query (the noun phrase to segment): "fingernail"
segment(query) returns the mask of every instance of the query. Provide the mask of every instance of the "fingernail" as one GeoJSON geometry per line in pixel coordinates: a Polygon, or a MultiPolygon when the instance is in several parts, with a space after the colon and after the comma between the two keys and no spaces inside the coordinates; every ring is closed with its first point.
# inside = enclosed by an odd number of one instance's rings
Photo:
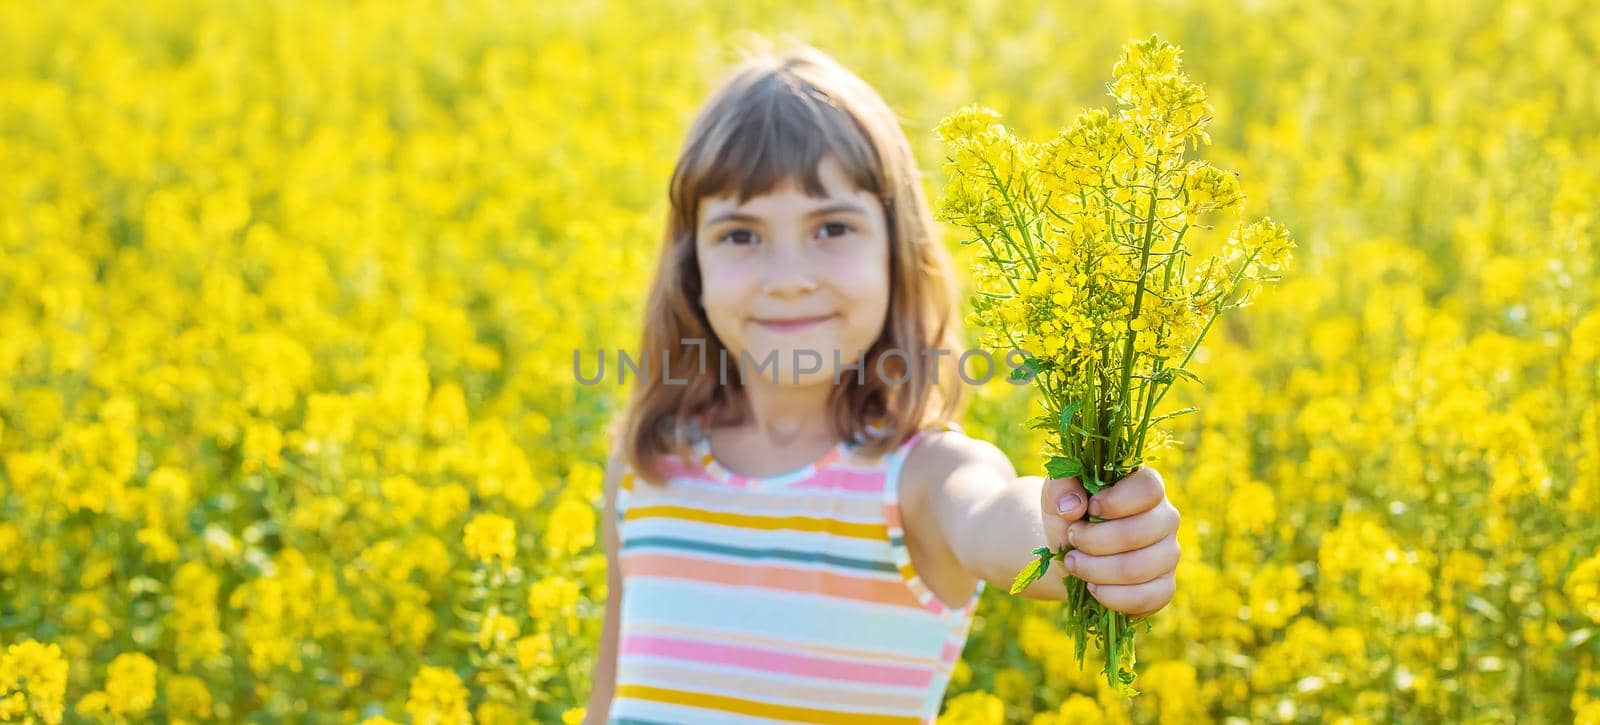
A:
{"type": "Polygon", "coordinates": [[[1099,517],[1101,513],[1101,503],[1096,499],[1091,497],[1088,507],[1089,514],[1099,517]]]}
{"type": "Polygon", "coordinates": [[[1092,593],[1098,594],[1098,587],[1097,583],[1086,583],[1086,588],[1092,593]]]}
{"type": "Polygon", "coordinates": [[[1060,498],[1058,502],[1058,513],[1065,514],[1075,509],[1082,504],[1082,498],[1080,494],[1075,493],[1071,493],[1060,498]]]}
{"type": "Polygon", "coordinates": [[[1070,573],[1077,573],[1078,555],[1074,552],[1069,552],[1062,560],[1064,568],[1070,573]]]}
{"type": "Polygon", "coordinates": [[[1067,537],[1069,546],[1076,546],[1074,539],[1075,533],[1077,526],[1070,526],[1067,530],[1067,537]]]}

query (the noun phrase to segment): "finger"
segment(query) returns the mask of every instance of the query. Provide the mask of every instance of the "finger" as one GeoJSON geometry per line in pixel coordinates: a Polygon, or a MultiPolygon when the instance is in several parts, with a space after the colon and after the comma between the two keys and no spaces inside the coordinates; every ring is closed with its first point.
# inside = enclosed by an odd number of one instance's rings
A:
{"type": "Polygon", "coordinates": [[[1142,465],[1134,472],[1096,494],[1090,501],[1089,514],[1106,519],[1117,519],[1148,511],[1156,506],[1165,498],[1164,483],[1159,473],[1154,468],[1142,465]]]}
{"type": "Polygon", "coordinates": [[[1175,534],[1169,534],[1166,538],[1138,550],[1105,556],[1092,556],[1080,550],[1069,552],[1062,563],[1067,572],[1088,582],[1099,584],[1121,585],[1140,584],[1151,581],[1167,573],[1174,571],[1180,558],[1180,548],[1175,534]]]}
{"type": "Polygon", "coordinates": [[[1077,477],[1062,479],[1044,479],[1041,489],[1041,516],[1048,543],[1053,548],[1059,548],[1068,541],[1066,531],[1068,524],[1081,518],[1086,511],[1088,498],[1087,493],[1077,477]]]}
{"type": "Polygon", "coordinates": [[[1091,555],[1104,556],[1137,550],[1156,543],[1177,530],[1179,523],[1179,513],[1168,503],[1145,512],[1126,517],[1097,522],[1082,520],[1070,522],[1067,528],[1067,540],[1070,545],[1091,555]]]}
{"type": "Polygon", "coordinates": [[[1170,572],[1151,581],[1139,584],[1127,585],[1119,585],[1089,584],[1089,592],[1106,608],[1136,617],[1146,616],[1155,612],[1167,605],[1171,600],[1175,591],[1175,572],[1170,572]]]}
{"type": "Polygon", "coordinates": [[[1070,477],[1062,479],[1045,479],[1041,491],[1041,503],[1044,511],[1056,515],[1060,518],[1070,521],[1076,520],[1082,517],[1090,500],[1086,490],[1077,477],[1070,477]]]}

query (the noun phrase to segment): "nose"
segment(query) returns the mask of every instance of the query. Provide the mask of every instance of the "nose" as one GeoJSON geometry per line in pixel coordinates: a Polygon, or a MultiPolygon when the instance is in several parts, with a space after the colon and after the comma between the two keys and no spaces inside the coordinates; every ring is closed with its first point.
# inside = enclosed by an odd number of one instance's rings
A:
{"type": "Polygon", "coordinates": [[[790,240],[785,240],[773,245],[775,252],[771,257],[764,292],[773,296],[794,296],[808,294],[815,291],[818,286],[813,263],[804,245],[790,240]]]}

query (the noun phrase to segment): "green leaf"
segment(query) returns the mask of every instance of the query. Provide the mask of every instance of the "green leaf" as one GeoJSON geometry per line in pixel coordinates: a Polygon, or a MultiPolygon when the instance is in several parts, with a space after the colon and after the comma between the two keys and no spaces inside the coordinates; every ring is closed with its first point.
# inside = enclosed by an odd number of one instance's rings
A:
{"type": "Polygon", "coordinates": [[[1069,430],[1071,427],[1071,421],[1073,416],[1081,406],[1081,401],[1074,401],[1063,407],[1059,420],[1059,427],[1062,438],[1065,440],[1069,437],[1069,430]]]}
{"type": "Polygon", "coordinates": [[[1197,408],[1192,406],[1155,417],[1149,421],[1149,425],[1153,426],[1162,421],[1182,415],[1190,413],[1197,412],[1197,408]]]}
{"type": "Polygon", "coordinates": [[[1179,367],[1173,367],[1169,368],[1165,368],[1156,374],[1158,382],[1171,384],[1175,377],[1180,377],[1202,385],[1204,384],[1198,376],[1186,369],[1179,367]]]}
{"type": "Polygon", "coordinates": [[[1031,357],[1025,358],[1022,365],[1013,370],[1008,376],[1010,380],[1030,380],[1041,372],[1055,369],[1055,365],[1052,361],[1031,357]]]}
{"type": "Polygon", "coordinates": [[[1061,479],[1079,476],[1084,472],[1081,462],[1070,458],[1055,456],[1048,460],[1045,467],[1051,479],[1061,479]]]}
{"type": "Polygon", "coordinates": [[[1010,588],[1009,593],[1016,595],[1045,573],[1053,556],[1048,548],[1042,547],[1034,550],[1034,553],[1039,554],[1039,558],[1025,567],[1015,578],[1010,588]]]}

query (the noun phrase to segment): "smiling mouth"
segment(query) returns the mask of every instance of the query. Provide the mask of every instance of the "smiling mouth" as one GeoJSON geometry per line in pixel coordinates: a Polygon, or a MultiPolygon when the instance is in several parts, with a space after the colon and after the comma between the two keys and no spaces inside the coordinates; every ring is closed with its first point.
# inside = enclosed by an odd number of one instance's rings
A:
{"type": "Polygon", "coordinates": [[[836,315],[823,315],[823,316],[789,318],[755,319],[754,322],[766,328],[778,331],[790,331],[803,329],[817,325],[834,318],[836,315]]]}

